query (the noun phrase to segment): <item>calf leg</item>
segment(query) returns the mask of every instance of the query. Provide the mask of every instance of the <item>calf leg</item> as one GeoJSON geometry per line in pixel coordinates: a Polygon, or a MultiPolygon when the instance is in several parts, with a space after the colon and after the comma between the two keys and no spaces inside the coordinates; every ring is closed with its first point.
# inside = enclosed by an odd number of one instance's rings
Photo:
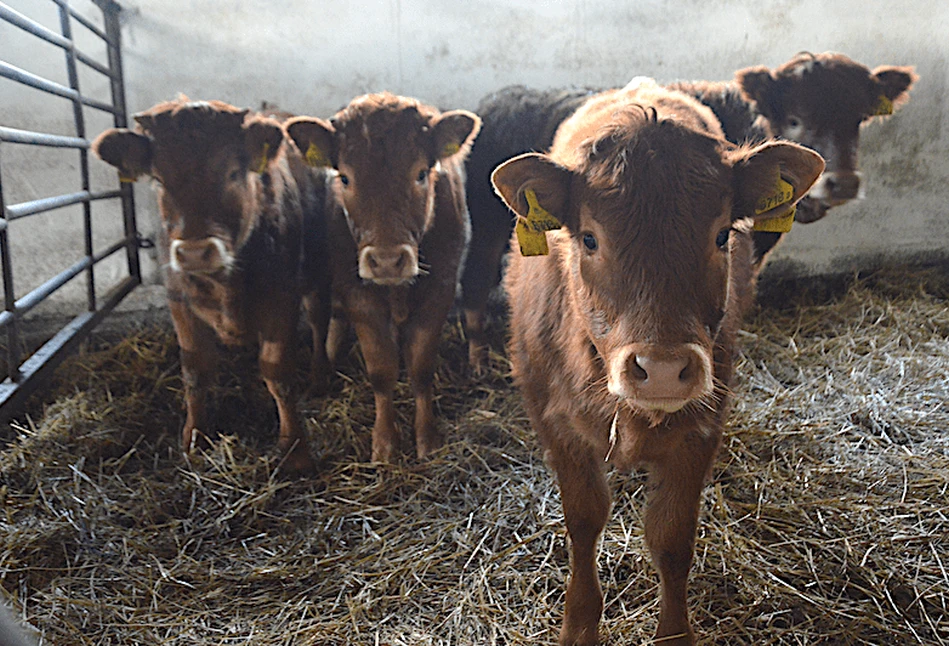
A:
{"type": "Polygon", "coordinates": [[[316,292],[305,295],[303,300],[308,322],[312,332],[313,352],[311,357],[310,376],[316,394],[324,394],[328,387],[331,368],[327,352],[327,340],[331,309],[327,298],[321,298],[316,292]]]}
{"type": "Polygon", "coordinates": [[[485,330],[487,302],[491,291],[498,283],[499,269],[503,254],[508,245],[510,233],[495,235],[489,240],[481,240],[481,245],[476,245],[478,236],[473,236],[472,247],[469,251],[466,269],[462,277],[462,307],[464,316],[465,332],[468,338],[469,362],[475,373],[480,374],[486,366],[488,350],[487,336],[485,330]]]}
{"type": "Polygon", "coordinates": [[[424,326],[411,329],[406,344],[406,361],[415,401],[415,420],[414,425],[417,455],[421,460],[442,446],[444,440],[437,430],[433,405],[435,362],[441,326],[437,327],[424,326]]]}
{"type": "Polygon", "coordinates": [[[329,363],[334,366],[349,352],[351,345],[350,327],[346,319],[334,314],[330,319],[328,332],[326,340],[327,356],[329,363]]]}
{"type": "Polygon", "coordinates": [[[216,338],[213,330],[194,316],[186,304],[172,299],[169,304],[180,350],[181,366],[187,416],[181,435],[182,448],[185,453],[193,450],[198,439],[195,431],[209,433],[206,404],[207,392],[212,382],[217,360],[216,338]]]}
{"type": "Polygon", "coordinates": [[[294,377],[293,361],[290,352],[290,347],[295,339],[295,316],[281,316],[279,312],[274,312],[269,320],[270,326],[260,334],[260,348],[258,358],[261,375],[276,404],[279,422],[279,436],[277,449],[285,455],[282,469],[290,473],[308,473],[313,471],[314,465],[308,449],[299,411],[297,409],[298,395],[294,377]]]}
{"type": "Polygon", "coordinates": [[[687,584],[692,561],[700,498],[706,475],[714,458],[717,442],[704,438],[674,451],[670,451],[663,460],[650,465],[650,481],[652,489],[645,513],[645,537],[655,565],[659,572],[661,585],[661,609],[656,637],[666,644],[681,646],[694,644],[694,635],[689,622],[687,603],[687,584]]]}
{"type": "Polygon", "coordinates": [[[603,611],[603,599],[598,577],[596,558],[597,543],[608,519],[610,504],[610,495],[604,472],[602,457],[597,458],[586,444],[554,442],[549,448],[552,464],[556,471],[560,487],[567,530],[571,540],[571,574],[566,593],[565,613],[559,639],[560,646],[592,646],[598,642],[598,625],[603,611]]]}
{"type": "Polygon", "coordinates": [[[375,406],[375,421],[373,429],[371,461],[376,462],[392,462],[398,449],[399,438],[398,429],[395,422],[394,392],[399,370],[399,354],[395,331],[387,319],[373,322],[357,322],[354,327],[366,365],[370,382],[374,392],[375,406]]]}

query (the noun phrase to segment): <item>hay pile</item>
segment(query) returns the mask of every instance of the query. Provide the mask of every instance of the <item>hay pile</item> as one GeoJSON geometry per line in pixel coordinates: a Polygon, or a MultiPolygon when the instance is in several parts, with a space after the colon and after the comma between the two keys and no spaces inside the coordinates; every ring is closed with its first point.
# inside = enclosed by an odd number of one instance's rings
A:
{"type": "MultiPolygon", "coordinates": [[[[47,399],[15,427],[0,460],[0,483],[5,515],[0,523],[0,584],[47,644],[59,646],[122,644],[389,644],[554,644],[562,609],[568,555],[558,493],[498,354],[492,374],[476,382],[465,375],[465,349],[457,325],[447,332],[437,381],[437,409],[450,443],[433,460],[382,467],[368,464],[373,399],[355,353],[342,369],[331,397],[305,400],[304,414],[321,461],[320,474],[311,480],[285,481],[273,477],[274,413],[249,354],[227,362],[218,395],[221,437],[209,451],[186,462],[177,452],[181,388],[173,335],[168,327],[151,328],[64,364],[47,399]]],[[[705,493],[689,602],[705,644],[949,644],[949,312],[941,273],[884,273],[855,283],[828,303],[799,300],[782,308],[759,307],[745,327],[734,411],[712,481],[705,493]]],[[[643,478],[612,475],[616,499],[599,560],[607,605],[601,631],[605,644],[647,643],[657,619],[657,580],[642,537],[643,478]]],[[[398,393],[405,454],[411,456],[411,395],[403,383],[398,393]]]]}

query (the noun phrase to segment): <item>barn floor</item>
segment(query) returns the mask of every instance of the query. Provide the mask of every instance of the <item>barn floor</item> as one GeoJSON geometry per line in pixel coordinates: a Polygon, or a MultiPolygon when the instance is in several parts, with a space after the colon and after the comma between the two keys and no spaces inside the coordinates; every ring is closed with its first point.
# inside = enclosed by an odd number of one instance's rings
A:
{"type": "MultiPolygon", "coordinates": [[[[184,461],[176,449],[182,419],[177,354],[170,326],[152,325],[65,363],[46,397],[3,435],[10,442],[0,457],[0,487],[5,513],[0,524],[0,582],[19,614],[41,633],[43,643],[59,646],[123,644],[254,645],[553,644],[559,627],[568,557],[557,488],[544,464],[500,354],[490,375],[477,381],[466,374],[460,327],[448,329],[437,379],[438,409],[449,445],[432,460],[421,464],[411,455],[411,396],[403,383],[398,394],[406,458],[397,466],[368,465],[373,400],[355,352],[341,369],[330,397],[305,400],[304,413],[321,466],[310,480],[286,481],[273,477],[274,412],[248,353],[225,363],[217,415],[222,436],[208,453],[184,461]]],[[[884,271],[856,281],[828,300],[804,296],[780,308],[761,305],[746,324],[732,421],[704,501],[689,600],[703,644],[948,644],[949,627],[949,278],[943,270],[884,271]]],[[[607,604],[600,637],[609,645],[647,643],[657,616],[657,582],[641,532],[642,478],[612,475],[616,500],[598,560],[607,604]]]]}

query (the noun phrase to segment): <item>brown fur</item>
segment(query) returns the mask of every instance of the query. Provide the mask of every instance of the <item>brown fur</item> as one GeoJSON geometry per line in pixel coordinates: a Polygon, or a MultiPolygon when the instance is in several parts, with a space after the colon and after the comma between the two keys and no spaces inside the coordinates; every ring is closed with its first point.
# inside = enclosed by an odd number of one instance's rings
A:
{"type": "Polygon", "coordinates": [[[725,417],[737,326],[752,289],[752,257],[748,222],[758,198],[769,193],[779,173],[794,186],[794,202],[800,199],[824,167],[818,155],[791,143],[773,143],[755,147],[735,147],[723,140],[717,120],[693,98],[654,87],[611,91],[592,98],[560,127],[549,155],[525,154],[497,168],[492,179],[500,195],[520,215],[526,215],[525,189],[533,189],[541,205],[561,220],[565,228],[548,234],[550,256],[524,258],[514,251],[505,283],[512,312],[510,355],[530,419],[558,476],[572,548],[572,567],[560,644],[595,644],[603,600],[596,574],[596,543],[608,517],[610,499],[603,468],[607,458],[623,470],[642,465],[650,470],[652,493],[646,509],[646,538],[661,579],[661,607],[657,636],[672,644],[693,644],[686,603],[686,584],[691,564],[700,493],[717,450],[725,417]],[[636,363],[683,366],[670,387],[682,390],[683,405],[675,411],[662,410],[667,401],[635,377],[630,350],[636,363]],[[715,243],[719,231],[736,227],[725,249],[715,243]],[[596,237],[596,249],[588,249],[589,236],[596,237]],[[609,437],[615,415],[618,433],[609,437]]]}
{"type": "Polygon", "coordinates": [[[441,112],[414,100],[386,93],[356,98],[328,122],[309,118],[292,119],[286,129],[302,151],[310,151],[313,163],[330,165],[339,172],[332,185],[336,206],[330,220],[334,312],[328,351],[332,360],[340,354],[347,323],[354,327],[375,394],[376,416],[373,432],[372,460],[392,461],[398,451],[399,439],[392,394],[399,374],[400,352],[404,357],[416,402],[415,429],[417,455],[423,458],[444,442],[437,431],[432,402],[436,351],[441,332],[454,298],[470,230],[465,200],[463,162],[481,123],[475,115],[462,111],[441,112]]]}
{"type": "Polygon", "coordinates": [[[305,300],[314,337],[313,378],[323,380],[329,370],[324,348],[329,311],[329,287],[325,248],[324,191],[322,176],[314,176],[291,145],[286,144],[279,124],[221,102],[189,102],[185,97],[156,106],[136,116],[140,132],[118,129],[106,131],[93,143],[93,150],[130,180],[145,173],[158,180],[158,201],[163,224],[161,250],[170,307],[180,347],[187,413],[182,435],[183,448],[189,451],[202,433],[211,434],[205,400],[215,367],[218,341],[230,346],[258,342],[260,371],[276,403],[280,428],[279,450],[285,453],[285,468],[296,473],[313,468],[298,413],[293,355],[301,298],[305,300]]]}

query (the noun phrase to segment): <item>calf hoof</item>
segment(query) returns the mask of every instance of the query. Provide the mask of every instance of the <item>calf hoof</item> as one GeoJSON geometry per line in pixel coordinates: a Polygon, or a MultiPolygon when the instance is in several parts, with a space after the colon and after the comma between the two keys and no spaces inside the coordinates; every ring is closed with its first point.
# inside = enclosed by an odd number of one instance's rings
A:
{"type": "Polygon", "coordinates": [[[417,457],[420,459],[426,459],[433,453],[444,446],[444,439],[439,433],[432,433],[430,436],[424,439],[417,439],[417,444],[416,448],[417,452],[417,457]]]}
{"type": "Polygon", "coordinates": [[[474,376],[480,377],[485,373],[487,361],[487,349],[484,347],[469,346],[469,364],[471,372],[474,376]]]}
{"type": "Polygon", "coordinates": [[[569,626],[565,623],[560,633],[559,640],[559,646],[595,646],[599,643],[596,626],[591,627],[578,628],[574,626],[569,626]]]}
{"type": "Polygon", "coordinates": [[[373,443],[371,458],[371,462],[378,463],[391,464],[395,462],[396,454],[396,450],[394,445],[387,443],[373,443]]]}
{"type": "Polygon", "coordinates": [[[281,475],[291,477],[300,477],[312,475],[316,469],[316,465],[312,458],[306,445],[300,442],[296,442],[289,450],[289,451],[282,447],[277,447],[281,454],[281,458],[278,467],[278,471],[281,475]]]}
{"type": "Polygon", "coordinates": [[[181,441],[181,449],[184,454],[190,454],[199,449],[206,449],[213,445],[208,436],[196,427],[185,427],[182,432],[181,441]]]}

